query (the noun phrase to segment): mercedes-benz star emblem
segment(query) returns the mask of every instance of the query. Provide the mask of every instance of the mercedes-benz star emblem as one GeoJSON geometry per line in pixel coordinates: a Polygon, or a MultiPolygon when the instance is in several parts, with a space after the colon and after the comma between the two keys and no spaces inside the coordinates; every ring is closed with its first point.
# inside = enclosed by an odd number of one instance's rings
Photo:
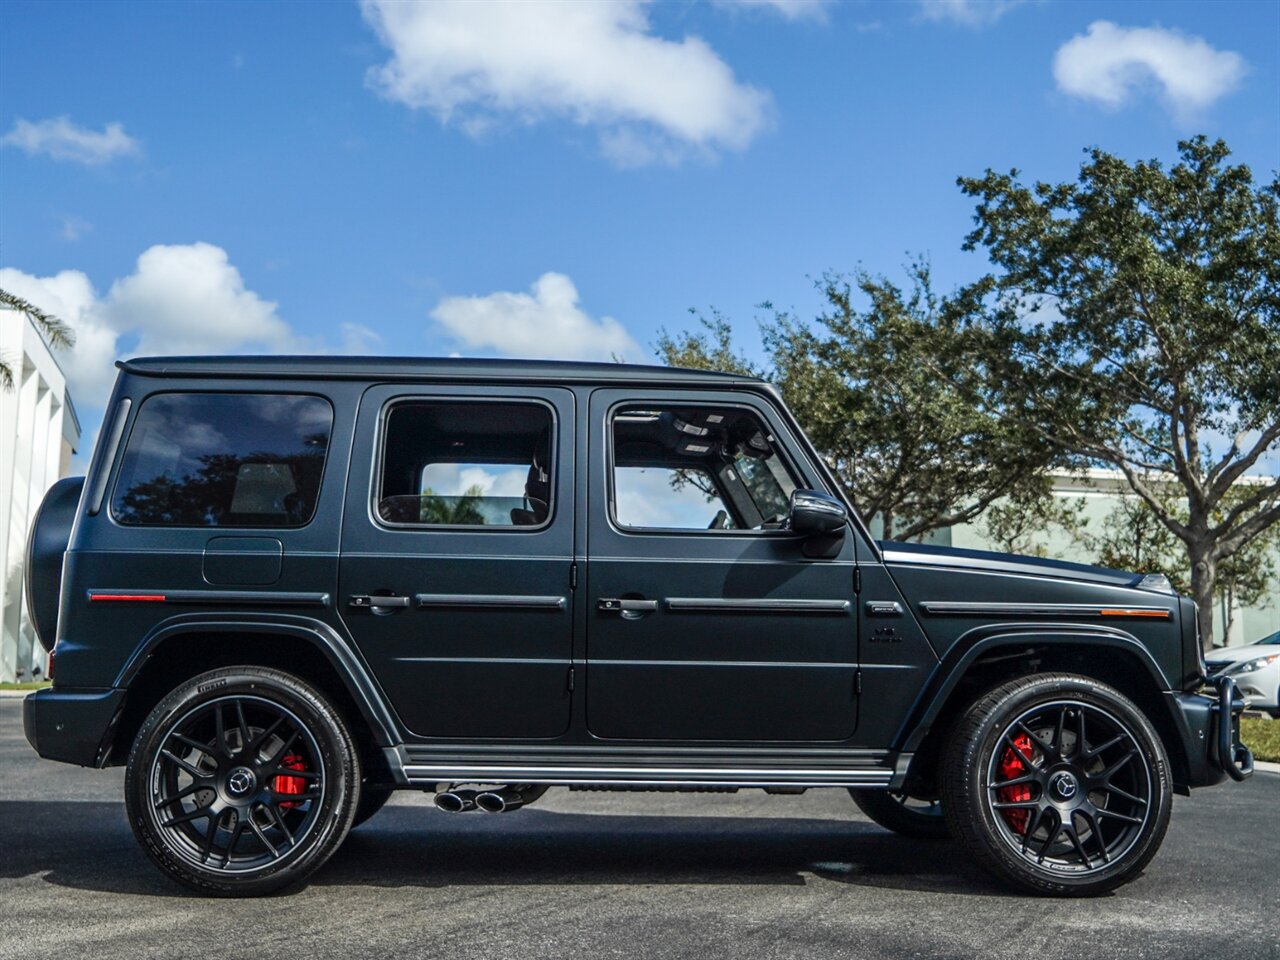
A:
{"type": "Polygon", "coordinates": [[[1051,780],[1051,785],[1055,793],[1063,800],[1068,800],[1074,797],[1078,790],[1078,786],[1074,777],[1067,773],[1059,773],[1051,780]]]}
{"type": "Polygon", "coordinates": [[[236,796],[241,796],[249,792],[254,783],[254,777],[251,771],[242,767],[233,771],[228,777],[227,786],[230,793],[236,796]]]}

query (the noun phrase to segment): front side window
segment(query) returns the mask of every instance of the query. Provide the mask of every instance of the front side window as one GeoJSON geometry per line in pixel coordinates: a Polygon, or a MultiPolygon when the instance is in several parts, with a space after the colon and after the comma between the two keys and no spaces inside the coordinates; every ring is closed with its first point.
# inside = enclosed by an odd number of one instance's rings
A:
{"type": "Polygon", "coordinates": [[[616,521],[621,527],[674,530],[764,530],[780,528],[788,514],[791,492],[798,487],[793,475],[782,459],[770,430],[753,411],[735,407],[648,407],[618,410],[612,420],[613,462],[613,508],[616,521]]]}
{"type": "Polygon", "coordinates": [[[154,395],[144,402],[130,435],[112,503],[112,514],[119,523],[130,525],[234,527],[300,527],[309,522],[315,511],[334,416],[329,402],[315,396],[270,394],[173,393],[154,395]]]}
{"type": "Polygon", "coordinates": [[[551,413],[544,405],[525,402],[409,402],[394,404],[386,418],[376,508],[379,520],[395,526],[541,527],[549,520],[551,507],[551,413]]]}

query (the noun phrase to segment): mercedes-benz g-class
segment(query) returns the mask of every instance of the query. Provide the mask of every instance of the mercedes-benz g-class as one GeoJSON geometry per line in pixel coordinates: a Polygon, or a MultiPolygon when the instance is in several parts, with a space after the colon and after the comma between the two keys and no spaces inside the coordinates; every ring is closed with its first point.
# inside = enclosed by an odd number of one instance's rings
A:
{"type": "Polygon", "coordinates": [[[28,609],[54,664],[54,684],[25,700],[25,733],[41,756],[87,766],[126,765],[126,805],[133,830],[150,858],[174,879],[211,894],[260,894],[308,876],[397,789],[431,790],[442,811],[512,812],[555,786],[624,790],[847,789],[869,818],[904,835],[956,839],[992,872],[1029,892],[1097,894],[1137,875],[1162,843],[1174,793],[1248,775],[1253,761],[1238,739],[1240,700],[1228,678],[1208,688],[1193,604],[1159,578],[1035,558],[876,541],[770,384],[736,375],[612,364],[453,360],[237,357],[125,361],[86,477],[60,481],[45,498],[28,548],[28,609]]]}

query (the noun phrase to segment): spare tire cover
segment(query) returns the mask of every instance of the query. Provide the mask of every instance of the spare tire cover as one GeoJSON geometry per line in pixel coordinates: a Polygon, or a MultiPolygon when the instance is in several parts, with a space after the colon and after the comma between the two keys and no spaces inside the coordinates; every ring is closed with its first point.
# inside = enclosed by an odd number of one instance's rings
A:
{"type": "Polygon", "coordinates": [[[52,649],[56,640],[63,562],[84,483],[84,477],[70,477],[58,481],[47,492],[32,523],[27,545],[24,576],[28,612],[41,645],[47,651],[52,649]]]}

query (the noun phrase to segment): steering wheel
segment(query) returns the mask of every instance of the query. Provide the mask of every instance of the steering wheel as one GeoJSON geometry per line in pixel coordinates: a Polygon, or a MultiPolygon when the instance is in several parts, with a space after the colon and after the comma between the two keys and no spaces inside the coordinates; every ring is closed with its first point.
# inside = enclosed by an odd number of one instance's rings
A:
{"type": "Polygon", "coordinates": [[[728,513],[723,509],[719,509],[706,529],[711,530],[718,530],[727,529],[728,525],[728,513]]]}

